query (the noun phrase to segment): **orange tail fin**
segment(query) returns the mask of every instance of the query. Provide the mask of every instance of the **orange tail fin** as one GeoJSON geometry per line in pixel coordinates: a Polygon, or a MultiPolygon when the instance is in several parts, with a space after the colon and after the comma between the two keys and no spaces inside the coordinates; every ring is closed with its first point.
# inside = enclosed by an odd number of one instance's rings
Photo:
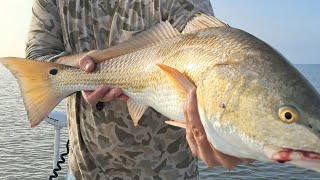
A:
{"type": "Polygon", "coordinates": [[[19,83],[20,89],[31,126],[34,127],[41,123],[45,118],[65,97],[64,93],[59,92],[54,87],[50,80],[50,70],[55,69],[62,69],[66,67],[66,66],[54,63],[36,61],[20,58],[7,57],[9,58],[0,58],[0,63],[4,65],[15,77],[19,83]]]}

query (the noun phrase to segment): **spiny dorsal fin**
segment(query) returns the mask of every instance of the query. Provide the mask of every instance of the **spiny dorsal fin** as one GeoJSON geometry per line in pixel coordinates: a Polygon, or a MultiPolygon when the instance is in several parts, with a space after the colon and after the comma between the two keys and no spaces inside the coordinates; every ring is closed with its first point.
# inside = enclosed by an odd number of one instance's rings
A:
{"type": "Polygon", "coordinates": [[[149,29],[137,34],[127,41],[124,42],[116,46],[106,49],[107,50],[98,51],[89,55],[93,60],[97,63],[110,59],[121,56],[121,55],[128,54],[160,42],[164,40],[171,39],[180,35],[180,32],[173,27],[172,26],[168,21],[164,21],[166,22],[161,22],[157,24],[153,27],[149,29]]]}
{"type": "Polygon", "coordinates": [[[130,98],[127,102],[128,110],[131,117],[133,121],[135,127],[136,126],[137,126],[139,121],[148,107],[149,106],[142,105],[136,102],[130,98]]]}
{"type": "Polygon", "coordinates": [[[188,22],[186,26],[182,32],[182,34],[185,34],[197,31],[208,28],[217,27],[228,27],[230,26],[226,24],[216,18],[212,16],[201,13],[197,13],[194,18],[189,21],[188,22]]]}
{"type": "Polygon", "coordinates": [[[181,99],[185,100],[188,93],[189,92],[193,89],[195,88],[195,86],[186,76],[176,69],[170,67],[162,64],[157,64],[158,67],[162,70],[169,80],[175,87],[178,93],[178,95],[181,99]]]}

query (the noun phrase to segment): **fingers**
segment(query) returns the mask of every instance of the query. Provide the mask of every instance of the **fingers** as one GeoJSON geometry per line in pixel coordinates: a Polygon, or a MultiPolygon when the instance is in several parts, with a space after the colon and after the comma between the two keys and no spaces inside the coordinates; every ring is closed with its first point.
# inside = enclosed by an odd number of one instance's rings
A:
{"type": "Polygon", "coordinates": [[[129,97],[123,94],[121,94],[118,99],[123,102],[127,102],[129,98],[129,97]]]}
{"type": "Polygon", "coordinates": [[[92,72],[95,66],[95,64],[93,60],[87,55],[84,56],[84,58],[83,56],[79,62],[79,65],[80,69],[81,69],[87,72],[92,72]]]}
{"type": "MultiPolygon", "coordinates": [[[[184,115],[186,119],[187,123],[186,130],[186,137],[189,144],[189,146],[192,152],[195,156],[199,156],[198,146],[192,130],[193,126],[194,125],[190,123],[190,119],[195,119],[193,118],[198,116],[195,115],[195,111],[194,106],[196,105],[191,103],[195,101],[193,100],[195,99],[191,99],[195,92],[193,91],[191,91],[188,95],[188,97],[184,107],[184,115]],[[191,108],[193,112],[189,112],[191,111],[191,108]],[[190,103],[190,100],[192,101],[190,103]]],[[[191,122],[194,123],[194,121],[191,122]]]]}
{"type": "Polygon", "coordinates": [[[108,86],[102,86],[100,87],[94,91],[82,91],[82,94],[84,98],[87,102],[89,104],[92,106],[96,105],[106,94],[110,89],[108,86]]]}
{"type": "Polygon", "coordinates": [[[216,161],[215,154],[210,145],[208,141],[206,136],[205,131],[200,120],[199,111],[198,113],[197,99],[195,89],[193,89],[188,95],[188,101],[187,101],[185,110],[186,110],[185,114],[189,122],[189,126],[187,135],[188,143],[190,140],[191,144],[191,147],[194,151],[195,154],[204,161],[207,165],[211,167],[219,165],[219,162],[216,161]]]}
{"type": "Polygon", "coordinates": [[[114,89],[109,89],[111,90],[106,93],[105,94],[101,99],[102,102],[112,101],[113,100],[117,100],[122,94],[123,96],[123,93],[121,89],[119,88],[112,88],[114,89]]]}
{"type": "Polygon", "coordinates": [[[190,125],[187,124],[186,131],[186,138],[188,143],[193,155],[197,157],[199,157],[199,155],[197,143],[193,135],[190,125]]]}
{"type": "MultiPolygon", "coordinates": [[[[94,91],[82,91],[82,94],[84,98],[87,102],[89,104],[92,106],[96,105],[99,101],[105,102],[114,100],[118,99],[124,102],[128,100],[127,96],[123,94],[122,90],[118,88],[111,88],[107,86],[102,86],[100,87],[94,91]]],[[[89,55],[97,51],[95,50],[90,52],[84,56],[80,59],[79,64],[80,69],[81,69],[87,72],[91,72],[93,71],[95,66],[95,62],[93,61],[89,55]]]]}
{"type": "Polygon", "coordinates": [[[87,72],[92,72],[95,66],[95,63],[89,55],[98,51],[100,50],[93,50],[89,52],[83,56],[80,60],[78,64],[80,68],[81,69],[87,72]]]}
{"type": "Polygon", "coordinates": [[[246,162],[249,163],[253,161],[246,159],[241,159],[222,153],[218,151],[209,143],[206,135],[205,130],[201,122],[198,110],[196,92],[195,88],[189,92],[186,103],[184,109],[184,114],[187,122],[186,135],[187,140],[189,144],[191,150],[193,154],[203,161],[207,166],[211,167],[218,166],[222,166],[227,169],[231,169],[238,164],[246,162]]]}
{"type": "Polygon", "coordinates": [[[84,98],[87,102],[89,104],[92,106],[96,105],[99,101],[104,102],[115,100],[120,100],[124,102],[125,102],[128,100],[128,96],[124,95],[122,90],[118,88],[112,88],[108,86],[100,86],[99,88],[94,91],[82,91],[82,94],[84,98]]]}

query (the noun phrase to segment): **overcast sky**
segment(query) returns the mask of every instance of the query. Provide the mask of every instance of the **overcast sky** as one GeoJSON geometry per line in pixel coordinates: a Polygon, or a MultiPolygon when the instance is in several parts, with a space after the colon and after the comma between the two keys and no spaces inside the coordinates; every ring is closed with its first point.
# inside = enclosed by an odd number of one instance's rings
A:
{"type": "MultiPolygon", "coordinates": [[[[320,64],[320,1],[316,0],[228,0],[211,0],[215,13],[216,17],[234,27],[245,30],[265,41],[278,50],[293,63],[313,63],[320,64]]],[[[0,38],[1,42],[0,49],[0,57],[7,56],[24,56],[24,49],[27,31],[31,13],[32,0],[27,0],[11,1],[1,1],[0,12],[0,20],[1,24],[0,31],[0,38]]]]}

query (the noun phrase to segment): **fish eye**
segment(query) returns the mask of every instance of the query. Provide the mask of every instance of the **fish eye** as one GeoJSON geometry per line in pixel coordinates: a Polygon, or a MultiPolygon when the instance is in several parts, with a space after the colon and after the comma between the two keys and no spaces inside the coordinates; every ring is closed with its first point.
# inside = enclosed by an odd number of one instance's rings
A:
{"type": "Polygon", "coordinates": [[[299,119],[299,115],[298,111],[295,107],[291,106],[283,106],[279,109],[278,116],[279,118],[282,122],[289,123],[289,124],[295,122],[299,119]]]}

